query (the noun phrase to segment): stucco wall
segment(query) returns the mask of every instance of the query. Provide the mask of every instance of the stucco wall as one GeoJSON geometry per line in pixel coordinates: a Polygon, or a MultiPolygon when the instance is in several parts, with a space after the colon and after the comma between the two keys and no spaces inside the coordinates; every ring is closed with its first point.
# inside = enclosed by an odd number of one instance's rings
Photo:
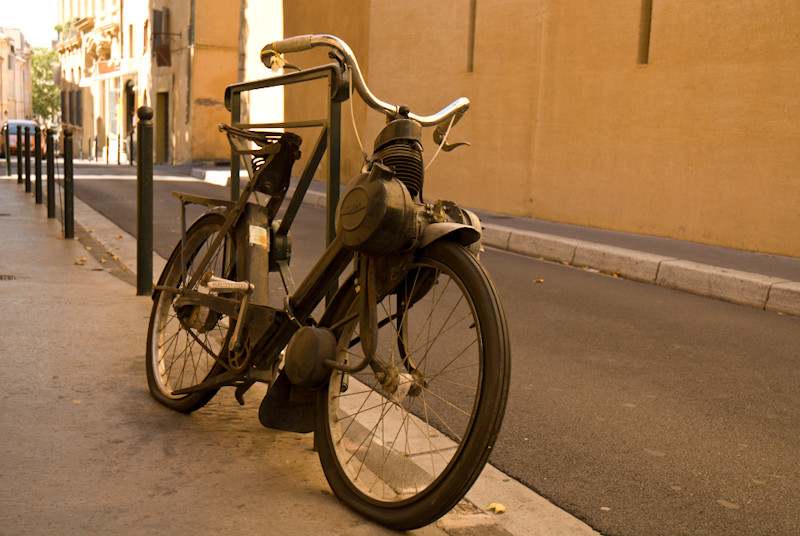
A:
{"type": "Polygon", "coordinates": [[[224,108],[224,91],[227,86],[238,81],[239,60],[240,0],[195,0],[195,41],[193,53],[193,63],[191,95],[192,104],[191,147],[193,161],[230,158],[230,149],[226,139],[216,126],[221,122],[230,123],[230,113],[224,108]]]}
{"type": "MultiPolygon", "coordinates": [[[[473,147],[442,156],[426,174],[426,198],[454,198],[464,205],[500,212],[800,257],[800,104],[796,89],[800,84],[800,11],[793,0],[681,0],[653,2],[648,63],[638,63],[642,0],[552,2],[523,0],[477,1],[474,31],[474,69],[467,69],[470,40],[470,0],[440,2],[372,0],[333,9],[334,1],[284,2],[286,34],[345,31],[357,20],[360,36],[369,40],[350,45],[359,53],[373,91],[386,101],[409,104],[414,112],[432,113],[459,96],[468,96],[473,104],[466,118],[453,130],[453,140],[468,139],[473,147]]],[[[370,142],[382,124],[381,117],[369,112],[362,137],[370,142]]],[[[287,113],[303,105],[287,100],[287,113]]],[[[426,156],[436,148],[426,140],[426,156]]],[[[360,37],[340,35],[349,41],[360,37]]]]}
{"type": "Polygon", "coordinates": [[[533,173],[532,214],[543,218],[672,237],[739,248],[800,256],[800,151],[800,102],[795,89],[800,81],[797,60],[800,49],[800,12],[793,1],[688,0],[653,3],[649,64],[634,63],[640,15],[639,2],[587,3],[544,14],[543,93],[533,173]]]}
{"type": "MultiPolygon", "coordinates": [[[[284,37],[307,34],[333,34],[345,40],[356,54],[363,73],[368,77],[370,0],[331,0],[323,2],[316,0],[284,0],[284,37]]],[[[326,118],[329,106],[327,81],[322,80],[287,87],[285,91],[285,119],[289,121],[326,118]]],[[[342,151],[341,184],[345,183],[360,171],[363,160],[353,129],[349,101],[342,104],[342,151]]],[[[323,47],[309,51],[287,55],[288,61],[304,68],[331,63],[327,48],[323,47]]],[[[302,159],[295,165],[294,174],[299,175],[311,154],[320,130],[316,127],[296,131],[304,138],[302,159]]],[[[364,104],[357,98],[353,101],[353,111],[362,141],[368,145],[372,140],[364,140],[364,123],[367,111],[364,104]]],[[[324,181],[327,162],[327,152],[315,178],[324,181]]]]}

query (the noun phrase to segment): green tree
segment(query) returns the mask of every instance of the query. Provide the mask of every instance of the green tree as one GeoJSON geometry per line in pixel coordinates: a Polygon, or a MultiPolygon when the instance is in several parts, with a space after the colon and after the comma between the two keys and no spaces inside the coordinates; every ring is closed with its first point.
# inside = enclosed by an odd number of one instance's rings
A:
{"type": "Polygon", "coordinates": [[[34,47],[32,57],[32,92],[33,110],[35,114],[45,119],[49,119],[60,110],[60,89],[54,84],[53,75],[52,64],[58,61],[58,57],[55,50],[38,47],[34,47]]]}

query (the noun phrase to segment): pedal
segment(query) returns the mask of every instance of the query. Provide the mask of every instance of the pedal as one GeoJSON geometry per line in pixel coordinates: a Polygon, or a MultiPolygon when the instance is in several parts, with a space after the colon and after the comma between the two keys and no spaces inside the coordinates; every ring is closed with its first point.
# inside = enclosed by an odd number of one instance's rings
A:
{"type": "Polygon", "coordinates": [[[220,278],[215,276],[209,272],[206,276],[201,279],[201,284],[212,291],[219,292],[238,292],[248,294],[254,289],[254,285],[247,281],[236,281],[220,278]]]}

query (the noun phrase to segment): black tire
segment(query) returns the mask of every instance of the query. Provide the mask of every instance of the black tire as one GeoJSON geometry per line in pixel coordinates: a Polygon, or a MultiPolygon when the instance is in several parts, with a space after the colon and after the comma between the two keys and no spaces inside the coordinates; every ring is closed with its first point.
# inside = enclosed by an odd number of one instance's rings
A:
{"type": "MultiPolygon", "coordinates": [[[[500,429],[507,399],[510,373],[510,352],[506,322],[495,287],[479,262],[463,247],[450,241],[439,241],[418,252],[410,272],[394,293],[387,295],[378,305],[378,349],[375,357],[398,366],[400,372],[398,389],[389,395],[369,367],[360,373],[346,374],[335,370],[328,384],[318,395],[315,437],[323,470],[334,494],[358,512],[393,529],[404,530],[425,526],[445,514],[464,496],[483,469],[500,429]]],[[[357,317],[338,327],[332,320],[338,340],[338,361],[358,364],[363,354],[358,338],[357,317]]],[[[353,289],[344,292],[331,318],[351,319],[358,303],[353,289]]]]}
{"type": "MultiPolygon", "coordinates": [[[[234,320],[224,315],[218,315],[205,308],[182,309],[180,318],[173,305],[177,296],[170,291],[156,290],[153,296],[153,305],[148,333],[146,357],[146,370],[149,389],[153,397],[162,404],[176,411],[187,413],[202,408],[216,393],[216,389],[203,392],[179,395],[171,394],[176,390],[193,386],[226,370],[215,360],[209,351],[224,358],[224,348],[228,339],[228,331],[233,328],[234,320]]],[[[219,214],[211,213],[200,217],[187,231],[185,260],[187,268],[187,282],[183,279],[181,247],[180,242],[173,251],[164,269],[160,284],[171,288],[182,288],[191,278],[206,252],[224,224],[225,218],[219,214]]],[[[216,276],[235,279],[236,253],[237,249],[234,237],[229,231],[212,258],[209,267],[216,276]]]]}

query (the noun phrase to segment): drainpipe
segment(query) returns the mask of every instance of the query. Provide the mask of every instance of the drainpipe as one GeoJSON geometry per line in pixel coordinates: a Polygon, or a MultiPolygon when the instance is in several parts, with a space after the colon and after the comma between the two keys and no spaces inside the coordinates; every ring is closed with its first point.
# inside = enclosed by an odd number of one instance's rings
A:
{"type": "Polygon", "coordinates": [[[238,82],[243,82],[245,79],[245,62],[246,58],[245,56],[246,50],[245,36],[246,14],[247,0],[240,0],[240,14],[239,27],[238,50],[238,82]]]}
{"type": "Polygon", "coordinates": [[[195,0],[191,0],[190,7],[190,21],[187,33],[188,46],[187,61],[187,87],[186,96],[185,119],[185,123],[188,125],[190,121],[191,113],[192,85],[192,70],[194,50],[195,11],[195,0]]]}

